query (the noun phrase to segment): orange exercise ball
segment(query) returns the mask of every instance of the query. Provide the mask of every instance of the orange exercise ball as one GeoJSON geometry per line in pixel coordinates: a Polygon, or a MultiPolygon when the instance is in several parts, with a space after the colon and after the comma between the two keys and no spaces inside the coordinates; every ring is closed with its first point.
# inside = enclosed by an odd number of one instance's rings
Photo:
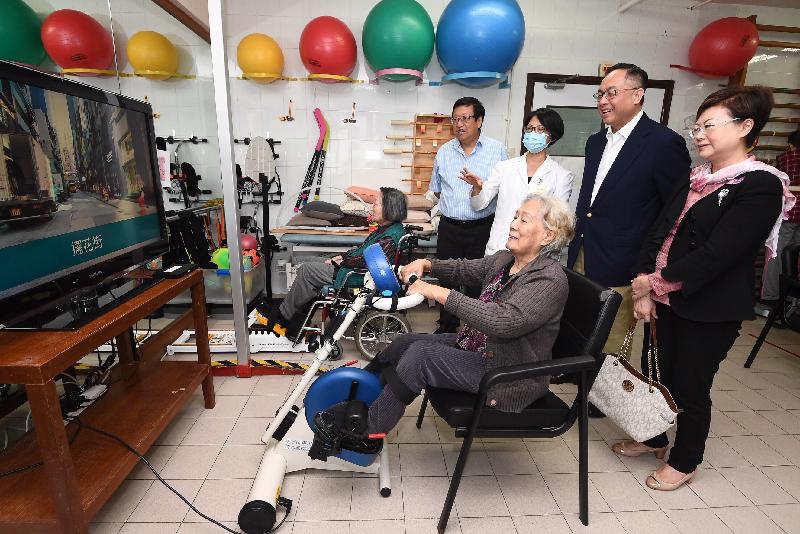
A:
{"type": "Polygon", "coordinates": [[[726,77],[732,75],[745,66],[755,54],[759,41],[758,30],[753,22],[744,18],[728,17],[713,22],[703,28],[696,36],[690,45],[689,60],[692,70],[701,76],[708,78],[726,77]]]}
{"type": "MultiPolygon", "coordinates": [[[[356,64],[357,48],[355,38],[346,24],[337,18],[330,16],[322,16],[314,19],[307,24],[300,37],[299,50],[303,64],[310,73],[344,76],[349,76],[356,64]]],[[[337,80],[327,80],[323,79],[321,81],[334,82],[337,80]]]]}
{"type": "Polygon", "coordinates": [[[177,73],[179,62],[179,55],[177,49],[167,37],[155,31],[139,31],[129,38],[126,49],[128,60],[134,68],[135,73],[153,80],[165,80],[177,73]]]}
{"type": "Polygon", "coordinates": [[[269,84],[282,76],[284,65],[284,55],[278,43],[270,36],[259,33],[254,33],[246,36],[241,40],[237,48],[237,61],[245,77],[259,83],[269,84]],[[275,74],[275,77],[267,77],[266,74],[275,74]]]}
{"type": "Polygon", "coordinates": [[[41,30],[41,37],[45,50],[55,63],[64,69],[108,69],[114,61],[114,50],[111,35],[97,20],[82,12],[70,9],[63,9],[54,12],[47,16],[43,22],[41,30]]]}

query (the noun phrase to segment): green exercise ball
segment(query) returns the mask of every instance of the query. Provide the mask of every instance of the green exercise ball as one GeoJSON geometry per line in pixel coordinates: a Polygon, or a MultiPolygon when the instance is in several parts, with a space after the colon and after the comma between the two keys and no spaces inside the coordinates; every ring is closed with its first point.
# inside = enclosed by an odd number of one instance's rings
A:
{"type": "Polygon", "coordinates": [[[26,4],[21,0],[3,0],[0,10],[0,59],[37,65],[44,61],[46,54],[40,37],[41,22],[37,14],[26,4]]]}
{"type": "MultiPolygon", "coordinates": [[[[412,69],[421,72],[430,60],[434,47],[434,28],[430,17],[423,6],[414,0],[382,0],[369,13],[364,23],[362,37],[362,46],[367,61],[372,69],[376,71],[395,68],[412,69]]],[[[387,74],[381,77],[391,81],[404,81],[414,78],[408,74],[387,74]]]]}

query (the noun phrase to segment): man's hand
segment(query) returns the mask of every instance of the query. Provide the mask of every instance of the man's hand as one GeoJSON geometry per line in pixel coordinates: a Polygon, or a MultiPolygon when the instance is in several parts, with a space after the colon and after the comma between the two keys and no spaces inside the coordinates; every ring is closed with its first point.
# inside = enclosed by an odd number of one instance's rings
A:
{"type": "Polygon", "coordinates": [[[652,289],[650,283],[648,275],[640,275],[632,281],[633,299],[636,300],[644,297],[649,295],[652,289]]]}
{"type": "Polygon", "coordinates": [[[421,279],[424,272],[430,271],[431,267],[431,262],[426,259],[418,259],[402,267],[401,276],[403,283],[407,284],[410,277],[413,274],[421,279]]]}
{"type": "Polygon", "coordinates": [[[336,256],[326,260],[325,263],[329,265],[337,265],[341,263],[343,259],[342,255],[338,255],[336,256]]]}
{"type": "Polygon", "coordinates": [[[635,300],[634,305],[634,317],[638,320],[644,320],[645,322],[649,322],[654,319],[657,319],[655,302],[648,296],[635,300]]]}
{"type": "Polygon", "coordinates": [[[482,189],[483,184],[483,180],[478,176],[472,173],[468,168],[464,167],[459,174],[459,178],[471,185],[472,185],[472,196],[479,194],[482,189]]]}

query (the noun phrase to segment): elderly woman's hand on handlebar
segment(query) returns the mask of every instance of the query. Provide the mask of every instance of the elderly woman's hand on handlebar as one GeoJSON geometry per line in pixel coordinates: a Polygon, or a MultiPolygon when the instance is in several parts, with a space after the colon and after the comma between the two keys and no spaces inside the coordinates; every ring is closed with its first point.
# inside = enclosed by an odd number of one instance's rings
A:
{"type": "Polygon", "coordinates": [[[401,273],[401,277],[404,284],[408,284],[409,279],[412,274],[417,276],[417,278],[421,278],[425,272],[430,271],[431,267],[430,261],[425,259],[418,259],[402,267],[401,273]]]}
{"type": "Polygon", "coordinates": [[[420,279],[417,279],[411,284],[407,290],[407,294],[420,294],[427,298],[433,299],[442,305],[446,302],[451,290],[440,286],[431,284],[420,279]]]}

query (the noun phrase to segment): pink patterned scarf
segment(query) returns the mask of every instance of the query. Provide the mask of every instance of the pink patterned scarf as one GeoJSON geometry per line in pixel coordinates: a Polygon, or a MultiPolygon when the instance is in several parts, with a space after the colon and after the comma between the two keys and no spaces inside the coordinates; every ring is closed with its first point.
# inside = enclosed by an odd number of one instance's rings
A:
{"type": "Polygon", "coordinates": [[[690,179],[690,188],[701,193],[706,186],[724,183],[739,183],[745,178],[740,175],[751,171],[760,170],[768,172],[778,177],[781,181],[783,189],[783,195],[782,212],[778,217],[765,243],[768,250],[767,260],[775,258],[779,231],[782,221],[788,219],[788,213],[795,204],[796,198],[789,190],[790,181],[787,174],[771,166],[757,160],[751,155],[745,161],[722,168],[715,173],[711,173],[711,163],[707,162],[692,169],[690,179]]]}

